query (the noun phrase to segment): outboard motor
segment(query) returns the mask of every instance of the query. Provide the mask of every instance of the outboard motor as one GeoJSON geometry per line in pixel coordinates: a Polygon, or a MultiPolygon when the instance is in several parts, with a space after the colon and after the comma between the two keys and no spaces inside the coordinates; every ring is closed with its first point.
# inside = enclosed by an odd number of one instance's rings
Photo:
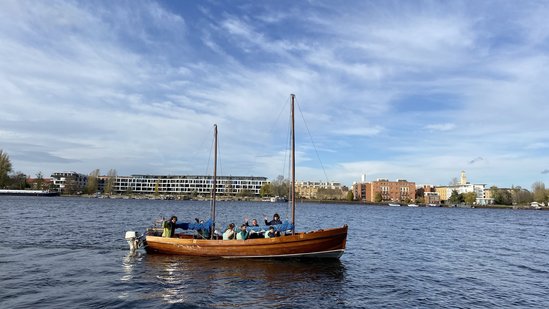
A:
{"type": "Polygon", "coordinates": [[[125,239],[126,239],[130,247],[130,251],[134,251],[143,246],[143,236],[139,236],[137,232],[133,231],[127,231],[125,235],[125,239]]]}

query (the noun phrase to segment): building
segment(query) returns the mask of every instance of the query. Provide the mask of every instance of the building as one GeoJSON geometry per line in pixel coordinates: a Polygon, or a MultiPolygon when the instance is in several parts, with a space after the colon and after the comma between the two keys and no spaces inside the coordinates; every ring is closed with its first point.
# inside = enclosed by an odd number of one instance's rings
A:
{"type": "Polygon", "coordinates": [[[53,182],[53,186],[60,192],[73,194],[71,193],[77,193],[83,191],[87,183],[87,177],[86,175],[74,172],[56,172],[51,175],[53,182]]]}
{"type": "MultiPolygon", "coordinates": [[[[115,176],[113,189],[113,193],[172,194],[206,194],[211,192],[213,176],[159,175],[132,175],[130,176],[115,176]]],[[[253,195],[259,195],[261,187],[267,182],[267,177],[241,176],[218,176],[216,193],[224,195],[236,195],[244,192],[248,192],[253,195]]],[[[77,193],[83,191],[87,183],[88,176],[72,172],[61,172],[52,175],[54,185],[60,192],[71,193],[77,193]]],[[[98,179],[98,190],[102,192],[108,180],[109,176],[100,176],[98,179]]]]}
{"type": "MultiPolygon", "coordinates": [[[[206,194],[211,192],[213,184],[213,176],[207,176],[181,175],[177,176],[157,175],[134,175],[130,176],[117,176],[113,191],[116,193],[139,193],[150,194],[154,193],[167,194],[206,194]]],[[[259,195],[261,187],[267,182],[267,177],[241,176],[217,176],[217,184],[216,193],[223,195],[236,195],[245,192],[249,192],[253,195],[259,195]]]]}
{"type": "Polygon", "coordinates": [[[398,202],[402,202],[415,201],[416,186],[414,182],[408,182],[407,180],[399,179],[395,181],[390,181],[386,179],[376,179],[378,180],[366,184],[366,200],[372,202],[376,202],[376,195],[380,196],[382,201],[398,202]]]}
{"type": "Polygon", "coordinates": [[[353,183],[352,188],[354,199],[370,202],[379,202],[376,199],[376,195],[384,202],[402,202],[415,201],[416,191],[416,187],[415,182],[408,182],[407,180],[399,179],[395,181],[390,181],[386,179],[377,179],[376,181],[370,182],[358,182],[353,183]]]}
{"type": "Polygon", "coordinates": [[[355,200],[364,201],[366,201],[366,184],[363,180],[363,182],[354,182],[352,186],[352,190],[353,194],[355,200]]]}
{"type": "Polygon", "coordinates": [[[440,204],[440,197],[438,193],[436,192],[424,192],[424,203],[427,204],[440,204]]]}
{"type": "Polygon", "coordinates": [[[486,184],[470,184],[467,180],[465,173],[465,171],[461,171],[460,179],[460,183],[453,185],[436,187],[436,191],[439,195],[442,202],[448,201],[451,196],[453,191],[455,191],[459,194],[463,194],[471,192],[474,192],[476,196],[475,204],[482,205],[491,204],[494,200],[486,196],[485,192],[486,184]]]}
{"type": "Polygon", "coordinates": [[[308,199],[338,199],[342,198],[343,192],[345,188],[340,183],[336,182],[325,182],[304,181],[296,183],[296,196],[308,199]]]}

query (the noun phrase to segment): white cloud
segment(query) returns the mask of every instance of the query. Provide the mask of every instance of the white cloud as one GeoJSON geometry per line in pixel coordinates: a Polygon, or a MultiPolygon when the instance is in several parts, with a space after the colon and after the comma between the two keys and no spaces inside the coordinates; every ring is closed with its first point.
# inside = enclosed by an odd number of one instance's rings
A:
{"type": "Polygon", "coordinates": [[[448,131],[452,130],[456,128],[456,125],[452,123],[446,123],[442,124],[430,124],[424,127],[427,129],[435,131],[448,131]]]}
{"type": "Polygon", "coordinates": [[[56,170],[118,169],[120,173],[199,173],[207,155],[212,124],[219,124],[226,172],[276,177],[279,173],[280,149],[286,144],[289,94],[296,93],[299,106],[297,131],[300,136],[300,179],[323,179],[323,169],[311,165],[318,149],[332,180],[349,184],[363,173],[378,177],[445,184],[461,170],[471,168],[471,177],[486,182],[529,185],[544,167],[547,158],[539,150],[547,149],[546,124],[549,70],[546,41],[549,31],[544,20],[547,9],[535,3],[497,7],[480,3],[360,3],[338,7],[329,2],[299,4],[281,12],[276,5],[248,3],[225,11],[225,5],[203,3],[194,13],[170,10],[155,2],[116,3],[105,6],[74,2],[27,3],[16,1],[4,3],[0,15],[0,143],[20,168],[32,175],[38,169],[47,173],[56,170]],[[303,144],[308,130],[314,137],[316,148],[303,144]],[[301,124],[301,112],[308,125],[301,124]]]}

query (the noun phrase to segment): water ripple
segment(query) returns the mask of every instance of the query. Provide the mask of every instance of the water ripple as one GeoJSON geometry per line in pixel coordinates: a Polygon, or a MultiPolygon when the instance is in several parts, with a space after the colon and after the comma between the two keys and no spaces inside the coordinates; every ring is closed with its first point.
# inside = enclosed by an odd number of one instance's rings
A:
{"type": "MultiPolygon", "coordinates": [[[[471,308],[504,307],[536,308],[549,303],[549,245],[546,238],[549,233],[549,212],[512,211],[508,210],[382,207],[349,205],[301,204],[297,211],[297,225],[305,230],[349,224],[348,248],[341,260],[329,262],[230,260],[149,255],[142,252],[130,253],[123,237],[126,230],[142,231],[159,217],[175,214],[183,221],[206,217],[209,212],[209,203],[195,202],[111,200],[67,198],[0,197],[0,223],[6,230],[0,241],[0,302],[4,308],[53,307],[71,307],[148,308],[152,307],[185,308],[267,307],[272,308],[471,308]],[[23,220],[29,229],[22,232],[19,222],[23,220]]],[[[257,218],[277,212],[285,217],[288,211],[285,205],[266,203],[223,203],[219,205],[219,223],[238,222],[244,217],[257,218]]]]}

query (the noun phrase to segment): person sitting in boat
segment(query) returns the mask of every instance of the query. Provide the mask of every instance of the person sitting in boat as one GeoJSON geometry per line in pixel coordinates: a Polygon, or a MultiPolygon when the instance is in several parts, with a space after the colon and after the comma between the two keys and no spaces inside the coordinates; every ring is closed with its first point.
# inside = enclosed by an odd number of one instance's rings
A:
{"type": "Polygon", "coordinates": [[[265,218],[265,225],[269,226],[273,225],[277,225],[282,224],[282,222],[278,213],[275,213],[273,216],[273,220],[269,221],[268,221],[266,216],[265,218]]]}
{"type": "Polygon", "coordinates": [[[260,227],[258,223],[257,219],[252,219],[251,225],[250,223],[249,225],[248,220],[246,220],[244,224],[248,227],[250,227],[248,238],[252,239],[253,238],[262,238],[263,236],[263,231],[260,227]]]}
{"type": "MultiPolygon", "coordinates": [[[[197,232],[195,236],[197,236],[194,238],[203,239],[209,239],[210,237],[210,232],[209,228],[201,228],[196,230],[197,232]]],[[[199,224],[203,225],[204,224],[204,220],[200,220],[197,218],[195,218],[196,223],[199,224]]]]}
{"type": "Polygon", "coordinates": [[[162,237],[174,237],[175,235],[175,230],[177,227],[177,218],[176,216],[172,216],[169,221],[164,221],[162,225],[163,229],[162,237]]]}
{"type": "Polygon", "coordinates": [[[236,235],[236,239],[239,240],[245,240],[247,239],[249,234],[247,230],[247,228],[245,224],[242,224],[240,228],[240,230],[236,235]]]}
{"type": "Polygon", "coordinates": [[[223,234],[223,240],[231,240],[235,239],[236,234],[234,230],[235,226],[235,224],[234,223],[230,223],[228,227],[224,233],[223,234]]]}
{"type": "Polygon", "coordinates": [[[276,233],[274,229],[274,226],[270,226],[268,231],[265,234],[265,238],[272,238],[276,237],[276,233]]]}
{"type": "Polygon", "coordinates": [[[259,225],[257,219],[252,219],[251,225],[247,219],[246,217],[245,220],[244,225],[246,225],[248,227],[259,227],[259,225]]]}
{"type": "MultiPolygon", "coordinates": [[[[280,217],[278,213],[275,213],[273,216],[273,220],[269,221],[268,222],[266,217],[265,220],[265,225],[270,226],[280,225],[283,223],[280,219],[280,217]]],[[[275,234],[276,236],[280,236],[280,232],[278,231],[276,231],[275,234]]]]}

